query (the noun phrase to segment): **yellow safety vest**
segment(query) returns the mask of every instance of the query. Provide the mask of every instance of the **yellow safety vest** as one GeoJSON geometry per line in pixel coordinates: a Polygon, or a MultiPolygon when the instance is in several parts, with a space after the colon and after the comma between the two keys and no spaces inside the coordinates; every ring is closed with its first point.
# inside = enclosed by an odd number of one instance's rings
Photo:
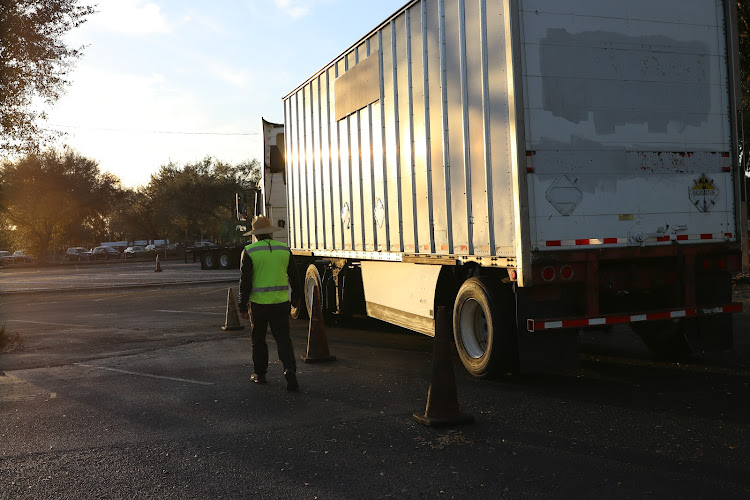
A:
{"type": "Polygon", "coordinates": [[[247,255],[252,261],[253,266],[252,289],[249,298],[251,302],[262,304],[277,304],[289,301],[289,287],[287,275],[287,270],[291,253],[289,247],[283,243],[269,239],[265,239],[246,246],[245,251],[247,255]]]}

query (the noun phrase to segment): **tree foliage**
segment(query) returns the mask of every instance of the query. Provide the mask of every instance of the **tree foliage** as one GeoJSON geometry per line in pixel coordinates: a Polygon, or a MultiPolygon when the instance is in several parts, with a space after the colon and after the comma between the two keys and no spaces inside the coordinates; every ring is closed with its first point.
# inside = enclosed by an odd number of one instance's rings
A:
{"type": "Polygon", "coordinates": [[[46,115],[34,108],[34,99],[40,99],[50,104],[58,100],[63,90],[69,83],[68,78],[72,63],[82,55],[82,48],[71,48],[64,43],[63,38],[66,33],[84,23],[89,15],[95,12],[93,7],[79,5],[79,0],[0,0],[0,152],[14,152],[32,149],[49,134],[41,130],[39,122],[46,115]]]}
{"type": "Polygon", "coordinates": [[[232,240],[237,236],[235,232],[234,195],[247,188],[257,176],[260,167],[258,160],[232,165],[206,157],[204,160],[181,167],[172,163],[162,166],[158,173],[151,176],[151,180],[143,191],[145,198],[141,202],[149,216],[144,218],[157,233],[172,239],[193,239],[204,238],[232,240]]]}
{"type": "Polygon", "coordinates": [[[118,179],[110,174],[100,172],[97,162],[81,156],[69,148],[63,151],[51,150],[30,154],[15,163],[6,162],[0,171],[1,200],[0,209],[9,237],[15,248],[23,248],[36,256],[46,256],[54,247],[87,242],[101,238],[109,232],[110,212],[122,197],[122,190],[118,179]]]}

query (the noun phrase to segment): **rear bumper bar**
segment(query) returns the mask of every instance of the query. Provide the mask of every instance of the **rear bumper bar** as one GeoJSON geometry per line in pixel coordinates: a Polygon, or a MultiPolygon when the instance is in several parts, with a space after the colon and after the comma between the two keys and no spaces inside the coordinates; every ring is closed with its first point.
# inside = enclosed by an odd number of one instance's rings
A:
{"type": "Polygon", "coordinates": [[[585,318],[547,319],[539,320],[527,319],[527,328],[528,332],[548,331],[558,329],[594,327],[635,322],[675,319],[709,315],[742,312],[743,308],[742,303],[734,302],[726,305],[706,308],[685,308],[628,315],[602,315],[597,317],[585,318]]]}

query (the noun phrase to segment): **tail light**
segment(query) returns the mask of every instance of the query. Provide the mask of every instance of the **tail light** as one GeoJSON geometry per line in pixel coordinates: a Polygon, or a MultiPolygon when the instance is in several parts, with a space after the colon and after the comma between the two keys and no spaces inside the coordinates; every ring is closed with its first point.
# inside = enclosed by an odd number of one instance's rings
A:
{"type": "Polygon", "coordinates": [[[567,281],[573,278],[574,274],[574,271],[573,266],[569,265],[565,264],[567,265],[563,265],[560,269],[560,276],[562,279],[567,281]]]}
{"type": "Polygon", "coordinates": [[[542,272],[542,276],[545,281],[550,281],[554,280],[556,273],[555,274],[555,269],[551,266],[547,266],[545,267],[544,267],[542,272]]]}

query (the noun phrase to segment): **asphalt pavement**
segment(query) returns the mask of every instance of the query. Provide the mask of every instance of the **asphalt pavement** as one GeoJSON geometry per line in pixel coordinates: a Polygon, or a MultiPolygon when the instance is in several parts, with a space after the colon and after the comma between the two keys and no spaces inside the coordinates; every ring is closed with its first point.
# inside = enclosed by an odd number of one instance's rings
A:
{"type": "MultiPolygon", "coordinates": [[[[713,357],[701,355],[687,364],[657,363],[627,328],[616,328],[606,336],[582,335],[581,367],[576,370],[487,381],[472,379],[454,360],[455,387],[461,411],[474,417],[472,425],[435,429],[416,424],[411,414],[424,412],[431,379],[432,339],[365,318],[326,328],[329,348],[338,360],[325,364],[298,363],[299,392],[287,392],[270,334],[269,384],[252,385],[249,331],[224,332],[228,289],[236,285],[237,271],[199,271],[197,264],[174,263],[155,273],[146,262],[65,269],[56,278],[0,273],[0,322],[10,340],[0,358],[0,498],[331,498],[747,498],[750,493],[749,415],[748,312],[734,316],[739,350],[713,357]]],[[[292,321],[292,336],[298,359],[307,347],[308,322],[292,321]]]]}

